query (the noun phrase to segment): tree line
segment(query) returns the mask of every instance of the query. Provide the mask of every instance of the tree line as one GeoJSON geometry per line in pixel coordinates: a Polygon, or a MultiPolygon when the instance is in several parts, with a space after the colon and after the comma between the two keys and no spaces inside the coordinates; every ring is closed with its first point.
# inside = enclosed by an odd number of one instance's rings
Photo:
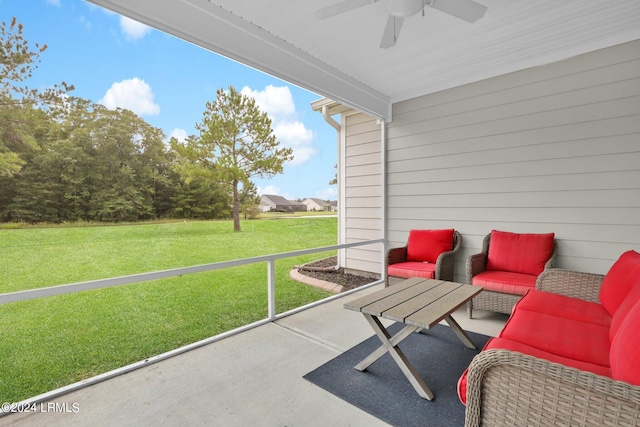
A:
{"type": "Polygon", "coordinates": [[[167,218],[220,219],[234,218],[234,229],[240,230],[240,213],[250,214],[257,211],[258,196],[251,177],[270,177],[283,171],[283,163],[293,158],[291,149],[280,147],[271,127],[271,120],[256,105],[254,100],[243,95],[232,87],[217,90],[215,101],[207,103],[202,120],[196,127],[199,133],[179,142],[174,138],[167,142],[162,130],[152,126],[131,111],[118,108],[114,110],[72,95],[73,86],[63,82],[44,92],[28,88],[26,82],[36,68],[47,45],[31,47],[23,35],[23,27],[14,17],[11,22],[0,24],[0,180],[0,221],[39,222],[55,223],[81,221],[117,222],[167,218]]]}

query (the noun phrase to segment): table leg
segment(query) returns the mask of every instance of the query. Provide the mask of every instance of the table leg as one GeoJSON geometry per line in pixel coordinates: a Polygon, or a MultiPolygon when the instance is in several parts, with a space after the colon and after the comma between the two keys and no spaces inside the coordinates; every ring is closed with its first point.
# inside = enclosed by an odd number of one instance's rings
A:
{"type": "MultiPolygon", "coordinates": [[[[366,358],[361,361],[355,368],[360,371],[364,371],[372,364],[389,351],[385,345],[381,345],[378,349],[373,352],[366,358]]],[[[419,328],[409,325],[407,325],[400,331],[395,335],[389,339],[390,343],[395,347],[419,328]]]]}
{"type": "Polygon", "coordinates": [[[461,328],[457,322],[450,316],[445,317],[446,321],[462,342],[469,348],[473,349],[477,349],[477,348],[465,331],[461,328]]]}
{"type": "MultiPolygon", "coordinates": [[[[403,373],[412,385],[420,397],[429,400],[433,399],[434,395],[422,379],[398,346],[391,341],[402,341],[393,339],[378,318],[367,314],[363,314],[369,323],[378,337],[382,341],[383,345],[392,357],[403,373]]],[[[398,334],[403,333],[407,336],[412,332],[418,328],[413,327],[409,329],[405,328],[398,334]]]]}

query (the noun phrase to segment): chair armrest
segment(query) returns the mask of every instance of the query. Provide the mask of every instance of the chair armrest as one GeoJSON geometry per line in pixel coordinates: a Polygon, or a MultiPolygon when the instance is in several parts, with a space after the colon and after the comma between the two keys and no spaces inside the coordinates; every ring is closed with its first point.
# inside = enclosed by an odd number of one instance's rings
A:
{"type": "Polygon", "coordinates": [[[441,253],[436,260],[436,268],[435,270],[436,274],[434,279],[441,280],[454,281],[455,255],[460,249],[462,242],[462,235],[456,231],[454,233],[454,245],[452,250],[441,253]]]}
{"type": "Polygon", "coordinates": [[[405,262],[407,257],[407,246],[402,247],[392,248],[387,251],[385,259],[386,263],[385,268],[385,272],[389,265],[401,262],[405,262]]]}
{"type": "Polygon", "coordinates": [[[617,425],[637,425],[640,421],[640,387],[512,351],[493,349],[482,352],[473,359],[469,367],[467,385],[466,427],[512,425],[575,425],[588,426],[617,425]]]}
{"type": "Polygon", "coordinates": [[[482,272],[486,269],[487,257],[487,253],[480,253],[471,255],[467,258],[466,263],[466,269],[467,283],[471,284],[472,277],[482,272]]]}
{"type": "Polygon", "coordinates": [[[539,275],[536,284],[536,289],[582,299],[588,301],[599,302],[599,294],[604,275],[595,274],[555,268],[551,268],[544,271],[539,275]]]}

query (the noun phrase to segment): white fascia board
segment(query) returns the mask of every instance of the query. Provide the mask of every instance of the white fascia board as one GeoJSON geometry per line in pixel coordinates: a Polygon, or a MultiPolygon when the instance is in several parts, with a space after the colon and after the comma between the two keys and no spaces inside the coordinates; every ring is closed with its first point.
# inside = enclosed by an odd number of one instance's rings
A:
{"type": "Polygon", "coordinates": [[[312,110],[318,112],[322,112],[323,107],[326,107],[330,116],[344,113],[348,111],[353,110],[353,108],[344,105],[340,103],[327,98],[324,98],[311,102],[311,106],[312,110]]]}
{"type": "Polygon", "coordinates": [[[338,101],[350,107],[387,121],[391,121],[391,104],[388,97],[368,86],[245,20],[205,0],[87,0],[91,2],[238,62],[311,91],[338,101]]]}

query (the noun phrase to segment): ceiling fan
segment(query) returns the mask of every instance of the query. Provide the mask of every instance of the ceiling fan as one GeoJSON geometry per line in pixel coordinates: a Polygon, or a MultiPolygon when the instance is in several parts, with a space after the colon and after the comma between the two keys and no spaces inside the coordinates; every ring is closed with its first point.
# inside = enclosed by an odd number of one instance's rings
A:
{"type": "MultiPolygon", "coordinates": [[[[398,39],[404,18],[414,15],[421,11],[424,17],[424,7],[430,7],[441,11],[468,22],[472,23],[483,17],[488,7],[470,0],[386,0],[389,14],[380,45],[381,48],[389,48],[395,45],[398,39]]],[[[349,11],[354,9],[378,2],[380,0],[344,0],[333,5],[317,10],[316,15],[317,19],[326,19],[349,11]]]]}

